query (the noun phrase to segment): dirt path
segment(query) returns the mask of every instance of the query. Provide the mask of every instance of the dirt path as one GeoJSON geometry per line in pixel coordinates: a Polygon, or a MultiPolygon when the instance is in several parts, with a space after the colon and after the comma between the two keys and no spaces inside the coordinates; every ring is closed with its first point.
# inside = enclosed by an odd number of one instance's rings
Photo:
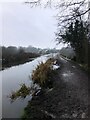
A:
{"type": "Polygon", "coordinates": [[[77,65],[76,64],[71,62],[71,61],[66,60],[63,58],[59,56],[57,62],[60,67],[57,71],[57,72],[53,78],[52,78],[54,82],[53,84],[53,88],[45,90],[43,93],[33,98],[32,100],[28,105],[26,109],[26,114],[30,119],[31,120],[62,120],[68,118],[73,120],[77,120],[77,118],[81,119],[84,118],[84,120],[86,120],[87,119],[89,115],[88,112],[89,100],[88,83],[88,77],[86,73],[77,65]]]}
{"type": "MultiPolygon", "coordinates": [[[[89,78],[87,74],[86,75],[85,71],[82,70],[79,65],[76,64],[71,61],[59,56],[59,58],[57,58],[61,61],[59,61],[62,65],[61,71],[60,71],[59,75],[64,82],[65,82],[68,87],[68,89],[67,89],[69,97],[72,102],[76,100],[78,102],[74,102],[76,103],[72,105],[75,106],[73,105],[78,105],[78,108],[80,105],[81,109],[79,107],[78,111],[76,107],[76,109],[77,117],[79,112],[80,112],[80,113],[79,117],[83,118],[87,118],[89,110],[88,111],[90,103],[89,102],[89,94],[90,96],[89,89],[89,78]]],[[[73,111],[73,109],[70,110],[73,111]]]]}
{"type": "Polygon", "coordinates": [[[67,82],[66,83],[71,85],[75,87],[76,89],[77,87],[77,90],[73,92],[76,92],[78,98],[84,101],[85,102],[87,102],[88,98],[88,93],[89,95],[88,91],[89,93],[88,89],[89,85],[88,87],[88,78],[89,80],[88,76],[77,64],[73,63],[72,62],[61,57],[59,57],[60,61],[61,64],[62,62],[62,68],[60,74],[61,77],[63,81],[67,82]]]}

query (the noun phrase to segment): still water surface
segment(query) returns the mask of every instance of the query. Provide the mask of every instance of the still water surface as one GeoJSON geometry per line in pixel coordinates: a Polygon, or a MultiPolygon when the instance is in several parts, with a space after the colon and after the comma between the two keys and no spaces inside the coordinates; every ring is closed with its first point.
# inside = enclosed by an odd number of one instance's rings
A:
{"type": "Polygon", "coordinates": [[[7,96],[10,95],[12,91],[18,90],[20,88],[20,84],[25,83],[28,87],[28,85],[31,86],[29,85],[33,82],[32,81],[29,77],[31,75],[33,68],[34,70],[38,63],[40,63],[41,61],[45,62],[48,58],[52,56],[53,55],[45,55],[40,57],[39,57],[32,61],[24,64],[22,65],[20,65],[9,68],[2,71],[0,71],[0,77],[2,74],[2,117],[5,118],[20,118],[20,117],[23,113],[24,108],[26,107],[28,102],[31,98],[31,96],[28,96],[24,99],[20,99],[20,98],[16,100],[17,101],[11,103],[10,100],[11,99],[7,96]]]}

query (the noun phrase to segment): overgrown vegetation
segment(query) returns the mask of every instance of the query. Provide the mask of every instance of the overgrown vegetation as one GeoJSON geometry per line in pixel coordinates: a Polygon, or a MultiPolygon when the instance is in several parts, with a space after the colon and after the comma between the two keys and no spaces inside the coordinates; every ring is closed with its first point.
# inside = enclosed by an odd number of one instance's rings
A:
{"type": "Polygon", "coordinates": [[[88,52],[87,48],[88,50],[88,41],[87,37],[88,31],[87,24],[82,20],[77,20],[74,22],[70,23],[70,24],[66,30],[64,34],[62,34],[60,33],[59,35],[63,40],[65,43],[70,43],[71,46],[74,50],[76,54],[76,58],[77,62],[82,63],[86,63],[88,58],[87,56],[88,52]]]}
{"type": "Polygon", "coordinates": [[[20,89],[14,92],[12,92],[12,94],[10,96],[11,100],[14,100],[18,98],[18,97],[25,98],[27,95],[32,94],[33,97],[38,91],[37,88],[34,88],[34,84],[37,83],[38,84],[43,88],[51,88],[52,86],[53,81],[52,80],[52,75],[54,72],[55,71],[51,68],[54,67],[51,65],[53,65],[55,60],[51,58],[49,59],[44,63],[42,62],[38,65],[37,66],[37,67],[34,71],[33,69],[32,75],[32,79],[34,82],[33,86],[28,87],[24,84],[21,85],[20,89]]]}
{"type": "Polygon", "coordinates": [[[31,88],[26,86],[25,84],[22,84],[20,89],[14,92],[12,92],[12,94],[10,96],[11,99],[14,100],[18,98],[18,97],[25,98],[28,94],[29,96],[31,88]]]}
{"type": "Polygon", "coordinates": [[[70,23],[69,24],[67,28],[66,28],[64,32],[60,31],[59,32],[57,35],[57,38],[58,42],[62,42],[61,41],[65,43],[69,43],[70,45],[74,50],[76,55],[76,59],[73,59],[80,64],[83,64],[81,65],[85,67],[82,67],[86,69],[84,70],[89,70],[88,66],[87,68],[88,64],[89,60],[90,60],[89,53],[90,45],[88,36],[89,32],[88,27],[88,23],[85,21],[80,17],[74,21],[70,23]]]}
{"type": "Polygon", "coordinates": [[[51,87],[52,83],[52,82],[51,78],[52,80],[53,69],[52,71],[52,66],[54,62],[54,59],[51,58],[49,59],[44,63],[42,61],[37,67],[34,71],[33,69],[32,77],[32,81],[33,79],[34,83],[38,83],[41,87],[51,87]]]}

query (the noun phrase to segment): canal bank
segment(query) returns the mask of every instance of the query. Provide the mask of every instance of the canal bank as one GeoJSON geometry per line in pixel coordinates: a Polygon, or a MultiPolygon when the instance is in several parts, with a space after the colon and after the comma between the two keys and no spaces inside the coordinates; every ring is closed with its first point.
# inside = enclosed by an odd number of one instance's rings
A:
{"type": "Polygon", "coordinates": [[[28,102],[32,97],[33,96],[28,96],[24,99],[22,99],[18,98],[16,101],[12,102],[11,101],[9,97],[8,97],[12,92],[17,90],[19,89],[21,84],[25,83],[28,87],[29,86],[32,84],[32,79],[31,81],[30,76],[31,74],[33,69],[35,69],[35,68],[39,63],[43,61],[44,62],[52,55],[45,55],[40,57],[39,57],[32,61],[24,64],[22,65],[14,66],[6,69],[2,71],[0,71],[0,77],[2,74],[2,92],[1,90],[2,94],[2,117],[5,118],[20,118],[23,113],[24,108],[27,106],[28,102]],[[9,111],[8,109],[9,107],[9,111]]]}

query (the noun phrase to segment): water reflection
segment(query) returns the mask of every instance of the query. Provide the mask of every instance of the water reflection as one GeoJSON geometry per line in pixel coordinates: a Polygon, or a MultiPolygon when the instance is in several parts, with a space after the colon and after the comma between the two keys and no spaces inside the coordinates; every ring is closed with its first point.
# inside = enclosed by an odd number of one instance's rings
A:
{"type": "Polygon", "coordinates": [[[51,56],[49,54],[47,58],[47,55],[44,56],[42,56],[36,59],[31,62],[26,63],[22,65],[15,66],[2,71],[0,71],[0,74],[2,74],[2,114],[3,118],[18,118],[22,115],[24,107],[26,106],[28,102],[31,98],[31,96],[28,96],[24,99],[20,99],[20,98],[15,101],[16,102],[11,103],[9,97],[6,96],[10,95],[11,92],[16,90],[20,88],[20,84],[24,83],[28,86],[29,84],[29,87],[32,82],[30,79],[29,75],[31,74],[33,69],[35,69],[35,68],[39,62],[43,61],[44,63],[48,58],[49,57],[51,56]]]}

